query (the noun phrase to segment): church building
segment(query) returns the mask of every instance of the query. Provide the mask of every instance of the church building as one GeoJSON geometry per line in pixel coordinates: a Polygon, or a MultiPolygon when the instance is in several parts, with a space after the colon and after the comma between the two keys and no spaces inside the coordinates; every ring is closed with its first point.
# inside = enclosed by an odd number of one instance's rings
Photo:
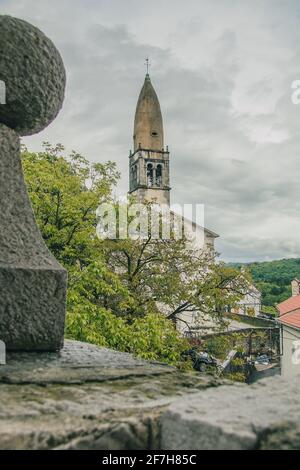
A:
{"type": "MultiPolygon", "coordinates": [[[[133,139],[134,143],[134,150],[130,152],[129,161],[129,194],[135,196],[138,202],[153,201],[161,205],[165,205],[170,206],[170,155],[168,147],[164,142],[164,131],[162,113],[158,97],[152,84],[149,74],[147,72],[138,100],[135,114],[133,139]]],[[[218,235],[211,231],[196,224],[192,221],[184,219],[185,226],[190,226],[188,230],[201,232],[204,248],[214,249],[214,242],[218,235]]],[[[178,218],[178,215],[171,211],[174,216],[178,218]]]]}

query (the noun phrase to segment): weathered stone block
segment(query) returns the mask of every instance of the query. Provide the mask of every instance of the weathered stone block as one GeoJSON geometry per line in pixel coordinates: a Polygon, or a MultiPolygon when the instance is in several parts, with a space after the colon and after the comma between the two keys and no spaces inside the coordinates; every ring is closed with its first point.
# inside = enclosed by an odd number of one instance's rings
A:
{"type": "Polygon", "coordinates": [[[5,15],[0,17],[0,79],[5,83],[6,91],[6,104],[0,104],[0,122],[17,131],[19,135],[30,135],[38,132],[45,128],[56,116],[61,108],[63,102],[66,79],[65,71],[61,57],[54,45],[39,29],[22,20],[5,15]]]}
{"type": "Polygon", "coordinates": [[[262,380],[252,385],[240,384],[211,388],[200,393],[174,401],[161,419],[162,448],[170,450],[243,450],[277,448],[295,449],[299,442],[300,431],[299,427],[300,415],[300,402],[299,393],[300,375],[289,381],[278,376],[262,380]]]}
{"type": "Polygon", "coordinates": [[[5,342],[8,350],[55,350],[60,348],[63,343],[65,312],[66,280],[66,272],[55,259],[46,246],[36,225],[23,176],[20,158],[20,149],[19,136],[12,130],[0,123],[0,273],[0,339],[5,342]]]}
{"type": "Polygon", "coordinates": [[[166,365],[151,363],[134,357],[130,354],[118,352],[79,342],[66,340],[64,347],[60,352],[9,352],[7,356],[7,366],[0,366],[0,449],[88,449],[101,450],[158,449],[160,433],[158,418],[171,401],[181,396],[183,392],[190,395],[201,389],[216,385],[215,379],[194,374],[186,374],[166,365]]]}
{"type": "Polygon", "coordinates": [[[65,294],[66,274],[62,269],[58,269],[54,266],[50,268],[16,268],[7,268],[0,266],[0,293],[1,297],[0,310],[0,337],[5,342],[7,350],[59,350],[63,345],[64,326],[65,294]]]}
{"type": "Polygon", "coordinates": [[[5,96],[0,105],[0,340],[4,341],[8,350],[56,350],[62,347],[64,331],[66,287],[66,272],[59,264],[48,250],[37,227],[24,180],[20,157],[20,135],[30,135],[43,129],[55,118],[63,103],[66,78],[62,59],[52,42],[38,29],[24,21],[8,16],[0,16],[0,80],[5,86],[5,96]]]}

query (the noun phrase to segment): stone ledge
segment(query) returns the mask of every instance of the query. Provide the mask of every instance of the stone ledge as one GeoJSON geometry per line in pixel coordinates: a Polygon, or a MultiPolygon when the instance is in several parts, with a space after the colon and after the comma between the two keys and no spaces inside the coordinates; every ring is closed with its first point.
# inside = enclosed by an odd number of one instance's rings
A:
{"type": "Polygon", "coordinates": [[[204,449],[300,449],[300,399],[299,394],[300,376],[288,382],[279,377],[262,380],[251,386],[231,383],[193,373],[183,373],[171,367],[136,359],[131,355],[79,342],[67,341],[61,353],[8,353],[8,365],[0,367],[0,449],[105,449],[118,450],[141,449],[191,450],[204,449]]]}
{"type": "Polygon", "coordinates": [[[166,374],[174,372],[174,368],[161,364],[148,362],[140,359],[135,358],[130,354],[98,347],[94,345],[75,341],[65,340],[64,348],[58,352],[7,352],[7,366],[0,366],[0,383],[31,384],[44,384],[59,383],[63,384],[72,383],[97,382],[134,376],[166,374]]]}
{"type": "Polygon", "coordinates": [[[79,342],[66,341],[64,349],[59,353],[8,353],[8,365],[0,367],[0,449],[146,449],[159,448],[160,436],[159,417],[174,399],[195,393],[199,390],[218,385],[221,381],[211,378],[202,378],[197,374],[187,374],[170,367],[137,359],[130,355],[79,342]]]}
{"type": "Polygon", "coordinates": [[[161,418],[161,431],[162,439],[161,444],[163,449],[205,450],[214,449],[238,450],[243,449],[262,449],[279,448],[300,449],[300,398],[299,394],[300,380],[300,375],[292,380],[285,380],[279,376],[262,380],[251,386],[241,384],[228,387],[224,385],[215,389],[209,389],[192,396],[173,401],[161,418]]]}

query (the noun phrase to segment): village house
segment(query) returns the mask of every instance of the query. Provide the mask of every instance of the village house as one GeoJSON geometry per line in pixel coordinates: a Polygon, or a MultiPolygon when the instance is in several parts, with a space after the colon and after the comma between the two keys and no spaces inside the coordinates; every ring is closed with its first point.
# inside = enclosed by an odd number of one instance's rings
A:
{"type": "Polygon", "coordinates": [[[253,283],[248,283],[248,288],[245,294],[235,307],[231,308],[231,313],[250,316],[254,317],[258,317],[261,312],[261,299],[262,295],[260,291],[256,287],[253,283]]]}
{"type": "MultiPolygon", "coordinates": [[[[247,287],[243,296],[234,307],[228,306],[228,316],[222,329],[229,330],[234,330],[234,331],[250,327],[247,324],[247,317],[259,317],[261,310],[261,292],[251,283],[247,282],[247,287]],[[237,322],[230,314],[243,316],[242,322],[237,322]]],[[[198,312],[185,312],[178,316],[178,320],[177,325],[179,330],[185,335],[192,335],[201,336],[220,332],[220,327],[210,315],[199,314],[198,312]]]]}
{"type": "Polygon", "coordinates": [[[300,372],[300,280],[295,278],[292,282],[292,297],[277,305],[277,309],[280,317],[277,320],[280,325],[282,354],[281,361],[281,374],[286,377],[289,377],[300,372]]]}

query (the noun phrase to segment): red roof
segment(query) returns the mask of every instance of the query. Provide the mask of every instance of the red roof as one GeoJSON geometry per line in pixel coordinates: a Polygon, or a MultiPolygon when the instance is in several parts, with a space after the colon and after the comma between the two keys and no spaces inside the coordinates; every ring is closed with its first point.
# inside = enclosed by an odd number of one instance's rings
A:
{"type": "Polygon", "coordinates": [[[300,293],[299,295],[293,296],[288,299],[285,301],[277,305],[277,308],[279,311],[280,316],[293,311],[300,309],[300,293]]]}
{"type": "MultiPolygon", "coordinates": [[[[291,312],[281,315],[279,319],[278,320],[280,323],[300,329],[300,309],[298,309],[291,312]]],[[[299,297],[300,297],[300,296],[296,296],[299,297]]]]}

